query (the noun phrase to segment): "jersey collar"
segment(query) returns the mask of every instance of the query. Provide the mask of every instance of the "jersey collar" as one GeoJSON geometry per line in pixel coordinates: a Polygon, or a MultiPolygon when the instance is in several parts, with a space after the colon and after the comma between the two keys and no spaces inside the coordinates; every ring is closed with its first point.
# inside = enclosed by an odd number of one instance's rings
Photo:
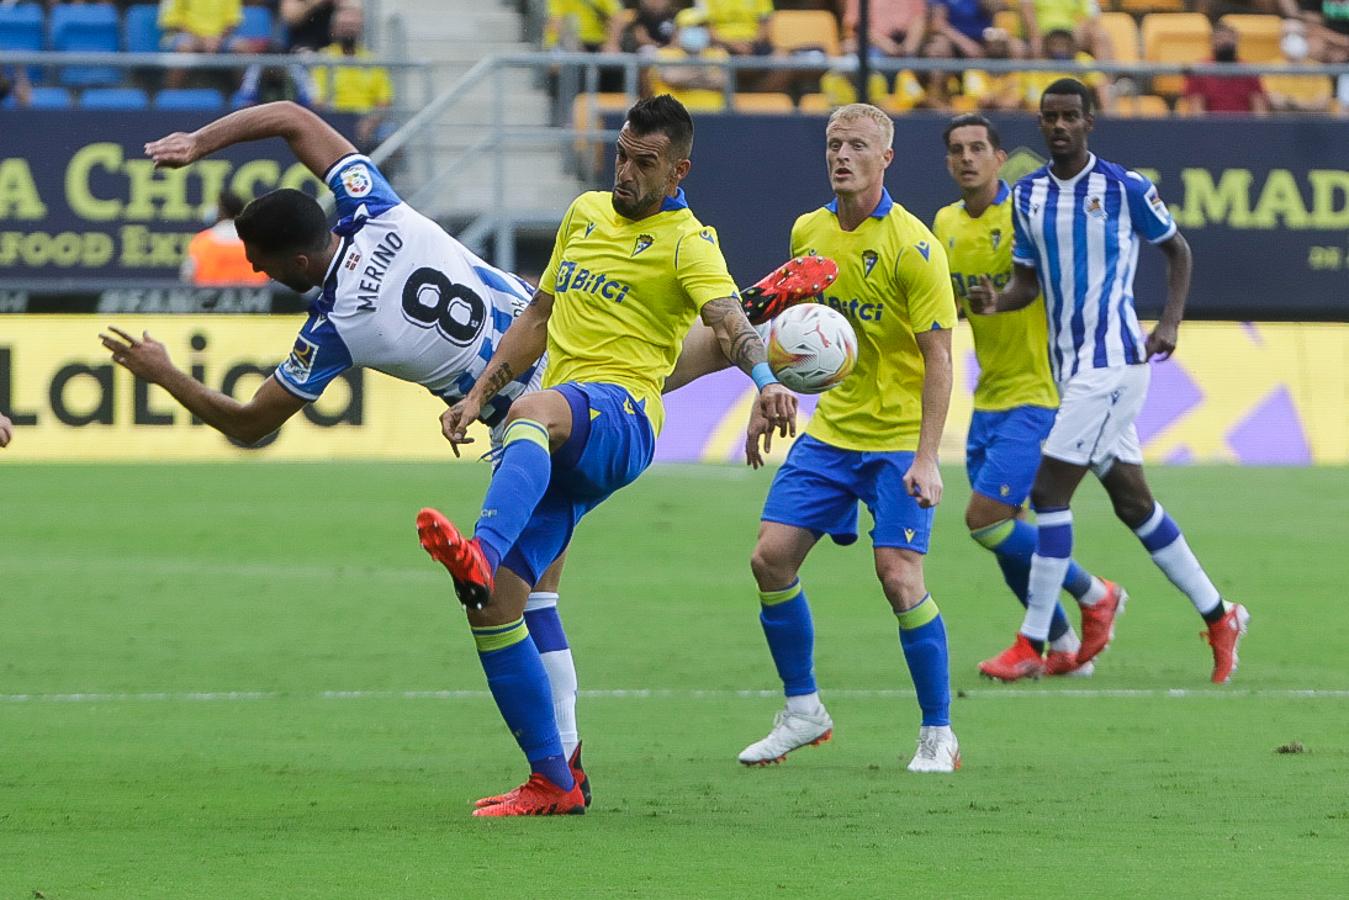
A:
{"type": "Polygon", "coordinates": [[[1010,195],[1010,188],[1006,181],[1000,179],[998,191],[993,201],[993,205],[1000,205],[1006,201],[1010,195]]]}
{"type": "MultiPolygon", "coordinates": [[[[887,190],[883,186],[881,197],[876,207],[870,215],[872,218],[884,219],[891,211],[893,204],[892,199],[887,190]]],[[[838,212],[838,201],[836,197],[828,203],[825,208],[836,215],[838,212]]]]}
{"type": "Polygon", "coordinates": [[[1095,170],[1097,162],[1097,158],[1094,154],[1089,152],[1087,162],[1081,171],[1069,179],[1061,179],[1053,173],[1052,166],[1052,161],[1046,165],[1045,170],[1048,174],[1050,178],[1062,188],[1071,187],[1075,185],[1083,178],[1095,170]]]}
{"type": "Polygon", "coordinates": [[[666,197],[663,201],[661,208],[661,212],[670,211],[675,211],[688,208],[684,190],[682,187],[677,189],[676,195],[672,197],[666,197]]]}

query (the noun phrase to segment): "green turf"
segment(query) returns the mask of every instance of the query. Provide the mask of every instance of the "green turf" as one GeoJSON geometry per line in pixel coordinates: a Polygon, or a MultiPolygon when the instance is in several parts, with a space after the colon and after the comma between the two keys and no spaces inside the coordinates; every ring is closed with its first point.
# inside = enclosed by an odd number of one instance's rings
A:
{"type": "Polygon", "coordinates": [[[979,682],[973,664],[1008,643],[1020,617],[990,558],[962,533],[963,478],[951,469],[927,576],[948,621],[965,769],[955,776],[917,777],[902,771],[918,726],[892,618],[874,583],[867,547],[821,547],[803,574],[816,612],[819,676],[838,728],[834,742],[770,770],[741,770],[733,755],[767,729],[778,699],[732,692],[776,689],[746,562],[767,477],[724,468],[658,468],[586,520],[561,595],[584,689],[658,689],[654,696],[584,696],[580,715],[597,801],[586,818],[483,821],[468,817],[469,800],[519,781],[522,762],[492,705],[447,580],[416,547],[411,516],[428,501],[470,520],[486,477],[477,465],[242,465],[0,468],[0,898],[127,898],[955,896],[1343,896],[1349,892],[1349,673],[1346,669],[1349,475],[1345,470],[1170,469],[1153,473],[1160,494],[1223,589],[1251,606],[1255,620],[1234,685],[1212,689],[1198,619],[1088,486],[1076,507],[1081,561],[1128,584],[1134,599],[1095,678],[1003,687],[979,682]],[[259,696],[188,700],[186,692],[259,691],[259,696]],[[403,697],[401,691],[461,691],[466,697],[403,697]],[[1145,693],[1102,697],[1072,695],[1086,688],[1145,693]],[[1294,740],[1307,752],[1281,756],[1274,748],[1294,740]],[[1294,698],[1293,689],[1341,692],[1294,698]]]}

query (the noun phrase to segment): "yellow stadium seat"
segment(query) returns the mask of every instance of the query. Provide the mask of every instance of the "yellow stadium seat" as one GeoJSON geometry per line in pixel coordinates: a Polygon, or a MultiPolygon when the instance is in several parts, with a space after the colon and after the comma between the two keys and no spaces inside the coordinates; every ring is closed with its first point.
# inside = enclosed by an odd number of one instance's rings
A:
{"type": "Polygon", "coordinates": [[[1115,115],[1125,118],[1164,118],[1170,116],[1170,110],[1166,102],[1162,97],[1154,95],[1123,96],[1115,99],[1115,115]]]}
{"type": "Polygon", "coordinates": [[[1168,13],[1175,12],[1185,12],[1189,7],[1184,0],[1120,0],[1117,8],[1121,11],[1136,15],[1164,12],[1168,13]]]}
{"type": "Polygon", "coordinates": [[[776,49],[788,52],[798,49],[820,48],[830,57],[839,55],[838,23],[833,13],[826,10],[783,10],[774,12],[769,26],[770,41],[776,49]]]}
{"type": "Polygon", "coordinates": [[[1109,39],[1114,53],[1115,61],[1123,63],[1137,62],[1140,58],[1140,39],[1137,24],[1131,15],[1121,12],[1107,12],[1100,15],[1101,28],[1109,39]]]}
{"type": "Polygon", "coordinates": [[[735,93],[733,103],[733,111],[739,113],[790,113],[795,111],[795,107],[790,96],[784,93],[735,93]]]}
{"type": "MultiPolygon", "coordinates": [[[[1156,62],[1187,63],[1204,61],[1211,57],[1211,26],[1207,17],[1199,13],[1153,13],[1143,17],[1141,32],[1145,60],[1156,62]]],[[[1179,75],[1160,75],[1153,78],[1153,92],[1165,96],[1176,96],[1184,90],[1184,78],[1179,75]]]]}
{"type": "Polygon", "coordinates": [[[1220,17],[1219,22],[1234,29],[1238,36],[1238,57],[1240,61],[1253,63],[1268,62],[1283,62],[1284,58],[1280,46],[1282,31],[1281,18],[1274,15],[1231,14],[1220,17]]]}
{"type": "Polygon", "coordinates": [[[1297,102],[1299,106],[1306,108],[1331,110],[1334,93],[1334,86],[1329,76],[1288,74],[1284,75],[1271,75],[1261,76],[1262,87],[1267,95],[1285,97],[1297,102]]]}
{"type": "Polygon", "coordinates": [[[811,114],[828,114],[834,108],[824,93],[811,93],[802,96],[798,106],[799,112],[811,114]]]}

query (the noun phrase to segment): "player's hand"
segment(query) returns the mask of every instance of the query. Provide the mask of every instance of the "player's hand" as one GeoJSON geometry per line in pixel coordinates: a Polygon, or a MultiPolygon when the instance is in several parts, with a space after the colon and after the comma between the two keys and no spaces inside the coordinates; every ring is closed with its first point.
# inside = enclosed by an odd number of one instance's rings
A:
{"type": "Polygon", "coordinates": [[[1165,322],[1159,322],[1146,339],[1145,348],[1148,359],[1156,358],[1160,360],[1169,359],[1176,347],[1178,339],[1178,326],[1174,324],[1165,322]]]}
{"type": "Polygon", "coordinates": [[[997,312],[997,291],[991,279],[986,275],[982,275],[977,282],[969,284],[967,288],[967,302],[972,313],[983,315],[990,315],[997,312]]]}
{"type": "Polygon", "coordinates": [[[12,438],[12,422],[4,415],[0,413],[0,448],[6,447],[12,438]]]}
{"type": "Polygon", "coordinates": [[[469,425],[477,419],[481,411],[481,405],[470,397],[466,397],[445,411],[441,416],[442,433],[449,442],[456,457],[460,457],[459,445],[473,443],[473,439],[467,436],[466,432],[469,425]]]}
{"type": "Polygon", "coordinates": [[[153,160],[156,168],[179,168],[191,164],[201,157],[200,146],[192,133],[176,132],[155,141],[144,144],[145,155],[153,160]]]}
{"type": "Polygon", "coordinates": [[[918,455],[904,476],[903,481],[910,495],[916,498],[920,507],[925,508],[935,507],[941,500],[943,488],[942,479],[935,458],[918,455]]]}
{"type": "Polygon", "coordinates": [[[767,384],[760,393],[756,405],[757,410],[766,418],[771,428],[776,428],[782,437],[796,434],[796,420],[798,401],[796,395],[780,384],[767,384]]]}
{"type": "Polygon", "coordinates": [[[747,464],[756,470],[766,464],[763,454],[770,452],[774,427],[768,418],[763,412],[757,402],[752,408],[747,431],[745,450],[747,464]],[[762,436],[762,453],[760,449],[760,440],[762,436]]]}
{"type": "Polygon", "coordinates": [[[140,340],[115,327],[108,326],[116,337],[101,332],[99,338],[104,347],[111,352],[113,361],[125,368],[138,378],[151,383],[160,384],[165,373],[174,368],[164,345],[151,337],[145,330],[140,340]]]}

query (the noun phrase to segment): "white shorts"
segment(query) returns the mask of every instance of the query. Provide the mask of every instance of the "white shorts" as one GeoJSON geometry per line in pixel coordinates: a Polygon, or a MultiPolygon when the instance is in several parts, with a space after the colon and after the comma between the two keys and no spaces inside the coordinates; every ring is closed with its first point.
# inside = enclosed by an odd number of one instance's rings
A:
{"type": "Polygon", "coordinates": [[[1134,464],[1142,463],[1141,445],[1134,422],[1144,403],[1150,378],[1150,369],[1146,364],[1084,370],[1060,385],[1060,405],[1051,431],[1043,446],[1043,455],[1073,464],[1090,467],[1099,475],[1103,475],[1116,460],[1134,464]]]}

